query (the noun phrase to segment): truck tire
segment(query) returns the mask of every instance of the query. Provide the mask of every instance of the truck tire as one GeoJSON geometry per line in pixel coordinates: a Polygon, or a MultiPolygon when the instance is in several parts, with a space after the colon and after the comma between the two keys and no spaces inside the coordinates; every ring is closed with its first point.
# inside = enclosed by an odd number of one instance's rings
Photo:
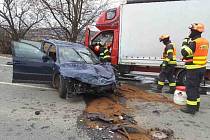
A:
{"type": "Polygon", "coordinates": [[[58,89],[59,93],[59,96],[64,99],[66,99],[67,93],[67,89],[65,80],[60,76],[59,77],[59,89],[58,87],[59,91],[58,89]]]}
{"type": "Polygon", "coordinates": [[[180,70],[177,74],[176,78],[177,80],[177,85],[185,85],[186,83],[186,70],[180,70]]]}

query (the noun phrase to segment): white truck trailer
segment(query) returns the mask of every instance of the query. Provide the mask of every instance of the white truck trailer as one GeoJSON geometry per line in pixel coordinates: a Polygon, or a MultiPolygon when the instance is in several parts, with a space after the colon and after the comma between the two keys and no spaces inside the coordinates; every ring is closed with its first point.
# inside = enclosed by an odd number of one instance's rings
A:
{"type": "MultiPolygon", "coordinates": [[[[177,68],[177,79],[182,82],[185,73],[184,68],[184,62],[182,62],[181,49],[181,45],[185,37],[188,37],[190,30],[187,28],[193,23],[201,22],[206,26],[205,31],[202,36],[210,41],[210,0],[197,0],[175,1],[153,2],[158,0],[148,0],[147,2],[140,0],[128,0],[128,4],[124,4],[117,8],[112,9],[104,12],[100,15],[96,22],[96,27],[101,31],[97,34],[89,41],[89,35],[86,31],[86,40],[85,42],[87,46],[94,46],[96,42],[102,41],[104,45],[104,40],[108,40],[111,45],[110,47],[112,52],[112,63],[122,68],[124,72],[141,71],[154,72],[158,72],[161,61],[162,63],[161,57],[164,49],[163,44],[159,42],[159,38],[161,34],[168,34],[171,36],[171,40],[176,44],[178,65],[177,68]]],[[[208,60],[206,77],[210,77],[209,71],[210,67],[210,61],[208,60]]],[[[208,58],[210,59],[210,55],[208,58]]]]}

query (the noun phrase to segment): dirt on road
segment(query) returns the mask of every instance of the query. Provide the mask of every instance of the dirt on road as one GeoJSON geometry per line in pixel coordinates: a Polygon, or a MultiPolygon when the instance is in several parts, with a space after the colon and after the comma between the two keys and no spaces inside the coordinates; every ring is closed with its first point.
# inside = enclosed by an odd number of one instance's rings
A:
{"type": "Polygon", "coordinates": [[[173,101],[169,98],[160,93],[152,94],[154,93],[149,93],[135,86],[127,84],[125,84],[121,86],[118,90],[119,93],[124,97],[129,100],[139,99],[143,101],[152,102],[158,102],[174,104],[175,105],[173,101]]]}
{"type": "Polygon", "coordinates": [[[155,138],[157,134],[160,139],[168,139],[173,136],[173,131],[164,130],[164,131],[157,129],[147,130],[138,126],[137,122],[134,120],[134,116],[131,115],[134,109],[127,106],[126,101],[129,100],[135,100],[144,101],[159,102],[173,104],[172,100],[165,96],[160,94],[154,94],[148,93],[134,86],[126,84],[124,84],[118,88],[116,94],[103,97],[85,97],[86,101],[86,108],[80,121],[84,122],[84,125],[91,129],[96,129],[101,131],[105,131],[112,134],[109,138],[112,139],[145,140],[149,140],[155,138]]]}

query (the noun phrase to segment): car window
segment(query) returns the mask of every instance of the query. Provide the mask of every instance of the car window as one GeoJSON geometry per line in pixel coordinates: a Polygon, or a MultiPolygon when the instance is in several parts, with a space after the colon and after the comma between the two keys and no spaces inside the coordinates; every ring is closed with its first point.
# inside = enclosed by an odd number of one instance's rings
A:
{"type": "Polygon", "coordinates": [[[33,41],[20,39],[22,40],[19,41],[27,44],[31,44],[31,45],[36,47],[40,49],[41,49],[42,44],[40,43],[42,42],[33,41]]]}
{"type": "Polygon", "coordinates": [[[45,55],[44,54],[42,51],[35,47],[28,44],[17,42],[13,42],[13,46],[15,51],[15,56],[18,57],[28,58],[37,59],[43,59],[41,58],[45,55]]]}
{"type": "Polygon", "coordinates": [[[93,45],[97,43],[100,43],[102,45],[111,44],[113,41],[113,32],[111,31],[107,31],[109,32],[103,32],[96,37],[92,42],[92,46],[93,45]]]}
{"type": "Polygon", "coordinates": [[[91,50],[85,48],[77,50],[82,58],[88,63],[95,64],[95,63],[99,63],[99,59],[97,57],[91,50]]]}

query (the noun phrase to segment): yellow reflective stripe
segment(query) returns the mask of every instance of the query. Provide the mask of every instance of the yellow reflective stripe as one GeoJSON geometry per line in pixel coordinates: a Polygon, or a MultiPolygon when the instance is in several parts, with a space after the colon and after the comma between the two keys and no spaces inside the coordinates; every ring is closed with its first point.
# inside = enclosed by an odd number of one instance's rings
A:
{"type": "Polygon", "coordinates": [[[104,53],[100,53],[100,55],[104,55],[104,53]]]}
{"type": "Polygon", "coordinates": [[[201,99],[202,98],[197,98],[197,102],[200,103],[201,99]]]}
{"type": "Polygon", "coordinates": [[[167,58],[163,59],[168,62],[171,60],[167,58]]]}
{"type": "Polygon", "coordinates": [[[175,86],[176,86],[176,83],[169,83],[169,85],[170,87],[175,86]]]}
{"type": "Polygon", "coordinates": [[[109,57],[111,56],[107,55],[102,58],[111,58],[109,57]]]}
{"type": "Polygon", "coordinates": [[[184,39],[183,42],[188,43],[188,39],[184,39]]]}
{"type": "Polygon", "coordinates": [[[176,59],[176,57],[173,57],[173,60],[168,59],[170,58],[166,58],[163,60],[169,63],[167,64],[177,64],[176,59]]]}
{"type": "Polygon", "coordinates": [[[158,85],[164,86],[164,82],[158,81],[158,85]]]}
{"type": "Polygon", "coordinates": [[[186,65],[186,69],[196,69],[206,67],[206,65],[186,65]]]}
{"type": "Polygon", "coordinates": [[[189,37],[188,39],[184,39],[183,42],[184,43],[188,44],[192,41],[189,37]]]}
{"type": "Polygon", "coordinates": [[[196,106],[197,105],[197,101],[191,101],[187,100],[187,104],[190,105],[196,106]]]}
{"type": "Polygon", "coordinates": [[[192,58],[194,56],[192,55],[189,55],[185,57],[189,58],[192,58]]]}
{"type": "Polygon", "coordinates": [[[173,49],[169,49],[167,52],[167,55],[169,53],[173,53],[173,49]]]}
{"type": "Polygon", "coordinates": [[[187,46],[182,46],[182,49],[185,49],[188,53],[188,55],[192,55],[193,53],[193,51],[187,46]]]}
{"type": "Polygon", "coordinates": [[[183,49],[184,49],[189,46],[184,45],[180,48],[183,49]]]}
{"type": "Polygon", "coordinates": [[[189,37],[188,39],[184,39],[183,42],[189,43],[191,40],[189,37]]]}
{"type": "Polygon", "coordinates": [[[206,65],[207,61],[207,56],[194,56],[193,59],[193,63],[196,65],[206,65]]]}
{"type": "Polygon", "coordinates": [[[177,64],[177,62],[175,61],[169,61],[169,64],[177,64]]]}
{"type": "Polygon", "coordinates": [[[108,52],[107,48],[104,52],[104,53],[108,52]]]}
{"type": "Polygon", "coordinates": [[[203,59],[203,60],[207,59],[207,56],[194,56],[193,59],[203,59]]]}
{"type": "Polygon", "coordinates": [[[173,59],[173,61],[176,61],[176,56],[174,56],[173,59]]]}
{"type": "Polygon", "coordinates": [[[204,61],[194,61],[192,62],[196,65],[204,65],[208,62],[204,61]]]}

